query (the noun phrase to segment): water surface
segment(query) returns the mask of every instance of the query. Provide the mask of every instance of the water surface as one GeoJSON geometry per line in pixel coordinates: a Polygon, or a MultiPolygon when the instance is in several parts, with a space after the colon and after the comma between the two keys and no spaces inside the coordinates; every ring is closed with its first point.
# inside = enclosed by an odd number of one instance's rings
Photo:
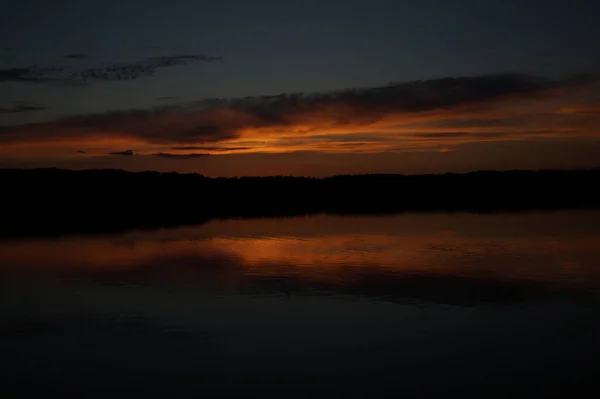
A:
{"type": "Polygon", "coordinates": [[[279,397],[337,396],[388,397],[437,397],[448,394],[478,397],[571,397],[589,388],[600,375],[600,211],[565,211],[548,213],[440,214],[410,214],[378,216],[318,216],[282,219],[217,220],[200,226],[99,236],[72,236],[50,239],[0,241],[0,346],[3,387],[12,397],[53,393],[93,396],[212,397],[216,396],[279,397]]]}

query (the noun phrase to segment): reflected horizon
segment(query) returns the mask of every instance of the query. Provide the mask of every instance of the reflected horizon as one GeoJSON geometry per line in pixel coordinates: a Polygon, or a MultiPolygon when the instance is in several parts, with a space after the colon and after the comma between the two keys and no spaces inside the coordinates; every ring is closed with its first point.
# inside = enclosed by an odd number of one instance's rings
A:
{"type": "Polygon", "coordinates": [[[315,216],[281,219],[218,220],[196,226],[98,236],[72,236],[50,239],[0,241],[0,351],[5,355],[1,373],[7,377],[7,391],[35,395],[48,391],[105,397],[110,395],[160,397],[171,395],[277,397],[292,389],[288,397],[306,397],[315,392],[336,392],[344,396],[434,397],[451,392],[462,392],[468,397],[505,397],[533,392],[540,397],[578,393],[595,383],[600,333],[600,211],[563,211],[555,212],[484,214],[463,213],[368,216],[315,216]]]}
{"type": "Polygon", "coordinates": [[[277,280],[286,281],[289,287],[300,284],[311,284],[335,291],[354,286],[358,287],[368,279],[379,278],[406,280],[408,285],[431,280],[469,282],[468,286],[485,283],[494,285],[571,291],[576,290],[595,290],[600,288],[600,271],[598,267],[600,234],[600,211],[563,211],[555,212],[488,214],[455,213],[451,214],[411,214],[348,217],[325,215],[279,219],[246,219],[214,221],[198,226],[150,231],[137,231],[105,236],[80,237],[74,236],[55,239],[36,239],[0,242],[1,274],[9,275],[13,272],[80,277],[109,276],[188,282],[217,278],[235,285],[251,282],[255,285],[277,280]]]}

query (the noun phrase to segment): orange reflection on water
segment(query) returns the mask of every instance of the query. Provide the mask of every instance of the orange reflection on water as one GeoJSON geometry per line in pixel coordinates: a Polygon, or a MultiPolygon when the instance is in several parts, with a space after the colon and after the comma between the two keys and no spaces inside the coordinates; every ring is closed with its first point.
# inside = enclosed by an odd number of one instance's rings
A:
{"type": "Polygon", "coordinates": [[[291,219],[214,221],[202,226],[105,236],[0,242],[0,272],[17,271],[111,273],[134,271],[158,276],[202,278],[221,274],[232,280],[249,276],[276,277],[289,276],[309,280],[349,282],[365,275],[416,274],[473,277],[500,280],[533,280],[559,283],[594,284],[600,279],[600,227],[600,213],[596,212],[487,215],[463,214],[413,214],[379,217],[340,217],[324,215],[291,219]]]}

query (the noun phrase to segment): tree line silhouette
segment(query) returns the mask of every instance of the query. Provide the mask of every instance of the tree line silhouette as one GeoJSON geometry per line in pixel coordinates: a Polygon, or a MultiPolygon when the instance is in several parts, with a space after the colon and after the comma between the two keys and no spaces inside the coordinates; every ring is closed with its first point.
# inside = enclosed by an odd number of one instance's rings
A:
{"type": "Polygon", "coordinates": [[[480,171],[462,174],[397,175],[393,174],[344,175],[322,178],[277,176],[264,177],[211,178],[198,174],[147,172],[129,172],[111,169],[74,171],[51,168],[47,169],[0,169],[1,204],[3,216],[0,228],[0,236],[5,237],[113,232],[136,228],[156,228],[200,223],[216,218],[257,217],[279,217],[321,213],[342,214],[370,214],[415,211],[474,211],[478,212],[600,208],[600,193],[594,185],[600,181],[600,170],[480,171]]]}

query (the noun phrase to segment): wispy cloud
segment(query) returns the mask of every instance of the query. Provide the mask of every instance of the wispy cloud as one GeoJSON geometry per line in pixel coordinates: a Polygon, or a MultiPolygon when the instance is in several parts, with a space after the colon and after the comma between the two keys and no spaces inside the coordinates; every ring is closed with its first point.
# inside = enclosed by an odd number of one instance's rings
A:
{"type": "Polygon", "coordinates": [[[563,114],[578,115],[600,115],[600,102],[596,103],[579,105],[573,105],[575,106],[561,108],[559,112],[563,114]]]}
{"type": "Polygon", "coordinates": [[[215,146],[181,146],[179,147],[171,147],[172,150],[183,151],[205,151],[220,152],[239,151],[248,150],[253,147],[227,147],[221,146],[223,147],[215,146]]]}
{"type": "Polygon", "coordinates": [[[67,59],[80,60],[89,59],[90,57],[90,55],[85,53],[69,53],[71,54],[67,54],[63,55],[63,58],[67,59]]]}
{"type": "Polygon", "coordinates": [[[130,149],[127,150],[112,152],[107,153],[110,155],[123,156],[132,156],[137,155],[137,153],[130,149]]]}
{"type": "Polygon", "coordinates": [[[187,64],[187,63],[200,61],[207,62],[223,61],[225,59],[221,56],[198,55],[196,54],[184,54],[182,55],[158,56],[154,57],[150,57],[143,61],[147,65],[155,68],[175,66],[187,64]]]}
{"type": "Polygon", "coordinates": [[[164,153],[160,152],[162,153],[154,153],[151,155],[168,159],[181,160],[185,160],[205,157],[210,155],[211,154],[203,153],[196,153],[182,154],[164,153]]]}
{"type": "Polygon", "coordinates": [[[147,76],[152,76],[158,69],[183,65],[194,62],[209,62],[222,61],[223,57],[219,56],[197,55],[173,55],[169,56],[164,56],[150,57],[138,62],[113,64],[108,66],[90,68],[72,73],[67,76],[63,79],[63,83],[68,84],[87,84],[96,81],[119,81],[132,80],[147,76]]]}
{"type": "MultiPolygon", "coordinates": [[[[346,152],[353,151],[414,151],[429,148],[434,150],[472,141],[492,141],[550,136],[600,135],[600,120],[589,105],[598,90],[596,77],[591,75],[554,79],[517,74],[499,74],[478,76],[456,77],[391,84],[379,87],[351,89],[309,94],[298,93],[225,99],[204,99],[185,106],[169,106],[66,117],[52,122],[0,127],[0,142],[9,143],[49,141],[59,142],[129,140],[131,148],[138,148],[142,154],[169,154],[173,151],[202,151],[206,153],[314,151],[346,152]]],[[[188,57],[157,60],[158,65],[169,65],[187,61],[188,57]]]]}
{"type": "MultiPolygon", "coordinates": [[[[77,70],[71,65],[63,67],[41,67],[37,65],[24,67],[0,69],[0,82],[5,81],[33,83],[49,83],[69,85],[86,85],[93,82],[124,81],[138,79],[142,77],[153,75],[158,69],[183,65],[195,62],[211,62],[222,61],[224,57],[196,54],[185,54],[181,55],[174,55],[150,57],[140,61],[127,63],[117,63],[104,65],[100,64],[93,67],[77,70]]],[[[89,54],[82,53],[64,54],[64,59],[79,60],[85,60],[90,58],[89,54]]]]}
{"type": "Polygon", "coordinates": [[[4,106],[0,106],[0,114],[11,114],[29,112],[39,111],[48,109],[48,107],[35,105],[24,103],[17,103],[14,105],[4,106]]]}
{"type": "Polygon", "coordinates": [[[60,79],[60,73],[64,71],[64,68],[60,67],[40,67],[34,64],[34,66],[15,68],[10,68],[0,69],[0,82],[10,82],[8,81],[17,82],[40,83],[54,82],[60,79]]]}

